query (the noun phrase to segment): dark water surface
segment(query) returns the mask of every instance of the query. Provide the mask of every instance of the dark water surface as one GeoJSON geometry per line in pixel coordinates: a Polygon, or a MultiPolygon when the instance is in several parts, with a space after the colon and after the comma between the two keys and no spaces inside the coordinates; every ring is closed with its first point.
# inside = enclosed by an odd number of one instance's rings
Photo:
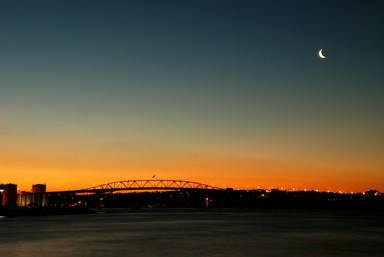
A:
{"type": "Polygon", "coordinates": [[[334,256],[357,257],[384,256],[384,213],[373,213],[338,211],[290,211],[192,210],[160,210],[158,211],[144,211],[121,213],[102,213],[86,215],[52,216],[8,218],[0,218],[0,257],[53,256],[57,257],[90,256],[133,256],[137,257],[148,256],[180,257],[215,256],[263,256],[306,257],[315,256],[330,257],[334,256]]]}

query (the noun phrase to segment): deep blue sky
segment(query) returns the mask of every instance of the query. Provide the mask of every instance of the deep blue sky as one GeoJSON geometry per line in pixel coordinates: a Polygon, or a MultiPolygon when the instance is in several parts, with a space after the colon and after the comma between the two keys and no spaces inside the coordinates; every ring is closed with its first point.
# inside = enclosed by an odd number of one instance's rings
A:
{"type": "Polygon", "coordinates": [[[249,181],[263,181],[264,185],[304,185],[303,178],[315,185],[320,172],[340,174],[329,177],[329,185],[346,183],[356,188],[362,174],[369,174],[370,183],[382,178],[384,146],[383,128],[384,92],[383,52],[384,38],[384,3],[380,1],[69,1],[16,1],[0,2],[0,134],[3,142],[0,157],[4,164],[0,170],[13,170],[6,178],[17,180],[29,170],[39,171],[39,179],[53,181],[56,177],[49,178],[49,171],[58,166],[66,166],[58,171],[75,175],[88,165],[95,176],[104,179],[121,179],[123,170],[131,172],[136,177],[152,174],[154,169],[166,176],[174,176],[173,161],[183,160],[185,172],[178,163],[179,177],[184,178],[226,181],[241,177],[249,181]],[[209,164],[206,169],[202,163],[219,162],[230,156],[239,158],[222,167],[209,164]],[[319,59],[316,52],[323,47],[326,59],[319,59]],[[197,162],[201,171],[190,171],[197,162]],[[105,169],[117,171],[105,177],[105,169]],[[344,181],[345,177],[352,172],[350,180],[344,181]],[[42,164],[45,160],[52,164],[47,166],[42,164]]]}

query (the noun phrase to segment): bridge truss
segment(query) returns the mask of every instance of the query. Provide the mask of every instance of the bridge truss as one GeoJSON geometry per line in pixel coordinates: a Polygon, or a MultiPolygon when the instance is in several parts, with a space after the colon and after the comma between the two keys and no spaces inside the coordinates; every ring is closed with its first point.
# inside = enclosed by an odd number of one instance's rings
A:
{"type": "Polygon", "coordinates": [[[141,190],[183,190],[187,189],[206,190],[223,190],[222,188],[216,187],[209,185],[196,182],[180,180],[134,180],[120,181],[103,184],[88,188],[77,190],[50,192],[50,194],[71,193],[80,193],[78,194],[87,193],[110,193],[118,191],[125,191],[132,190],[130,191],[141,190]]]}

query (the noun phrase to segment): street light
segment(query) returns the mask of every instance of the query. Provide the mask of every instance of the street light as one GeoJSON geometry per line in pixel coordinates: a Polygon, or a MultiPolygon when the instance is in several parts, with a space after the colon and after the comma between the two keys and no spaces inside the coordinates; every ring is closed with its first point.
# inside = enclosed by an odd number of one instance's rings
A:
{"type": "Polygon", "coordinates": [[[0,189],[0,207],[2,207],[3,202],[2,198],[2,194],[4,191],[4,189],[0,189]]]}

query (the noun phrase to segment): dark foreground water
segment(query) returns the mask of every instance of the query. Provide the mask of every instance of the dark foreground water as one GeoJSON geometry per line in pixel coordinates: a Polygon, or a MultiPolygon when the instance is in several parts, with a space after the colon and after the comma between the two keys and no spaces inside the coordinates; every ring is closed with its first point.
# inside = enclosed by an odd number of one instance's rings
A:
{"type": "Polygon", "coordinates": [[[181,257],[246,256],[308,257],[313,256],[330,257],[334,256],[357,257],[384,256],[384,217],[382,213],[343,212],[337,211],[238,211],[224,210],[218,211],[210,210],[164,211],[145,211],[122,213],[101,213],[88,215],[0,218],[0,257],[53,256],[58,257],[117,256],[121,257],[130,256],[138,257],[147,256],[181,257]]]}

